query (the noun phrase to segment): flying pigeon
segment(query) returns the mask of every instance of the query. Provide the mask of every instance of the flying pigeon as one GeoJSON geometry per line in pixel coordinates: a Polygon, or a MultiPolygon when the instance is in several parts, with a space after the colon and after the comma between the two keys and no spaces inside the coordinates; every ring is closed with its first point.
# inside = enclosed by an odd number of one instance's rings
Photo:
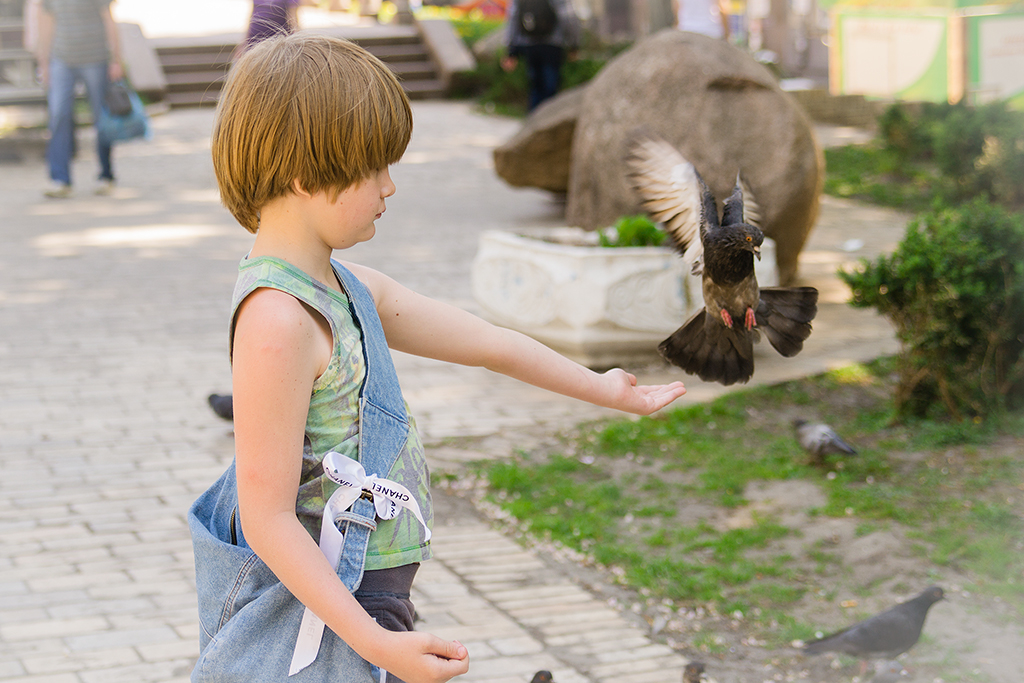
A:
{"type": "Polygon", "coordinates": [[[840,438],[836,432],[826,424],[818,423],[812,423],[802,419],[795,419],[793,424],[799,444],[813,457],[816,462],[821,463],[825,455],[834,454],[856,455],[857,451],[840,438]]]}
{"type": "Polygon", "coordinates": [[[902,680],[909,679],[910,674],[903,666],[900,662],[893,660],[880,662],[876,666],[876,673],[869,683],[898,683],[902,680]]]}
{"type": "Polygon", "coordinates": [[[760,228],[760,207],[739,175],[731,195],[724,202],[720,220],[716,200],[693,165],[666,141],[641,135],[633,139],[626,161],[628,178],[642,200],[642,206],[654,220],[663,223],[671,242],[691,266],[691,274],[702,275],[704,307],[659,345],[659,351],[670,362],[706,381],[715,381],[727,385],[748,381],[754,372],[753,343],[759,340],[762,329],[773,347],[786,358],[798,354],[811,331],[811,323],[817,312],[818,291],[812,287],[759,287],[754,270],[754,257],[759,258],[764,235],[760,228]]]}
{"type": "Polygon", "coordinates": [[[803,652],[812,655],[827,652],[838,652],[861,658],[880,658],[891,659],[909,650],[919,639],[928,610],[935,603],[943,599],[944,593],[940,586],[931,586],[915,597],[888,610],[833,634],[805,643],[803,652]]]}
{"type": "Polygon", "coordinates": [[[693,661],[686,664],[684,668],[682,681],[685,683],[702,683],[702,676],[705,670],[705,664],[701,662],[693,661]]]}

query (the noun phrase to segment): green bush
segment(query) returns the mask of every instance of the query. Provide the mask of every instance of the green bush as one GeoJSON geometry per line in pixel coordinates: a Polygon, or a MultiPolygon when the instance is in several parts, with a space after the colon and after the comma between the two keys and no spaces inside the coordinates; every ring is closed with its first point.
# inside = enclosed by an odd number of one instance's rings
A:
{"type": "Polygon", "coordinates": [[[607,247],[628,247],[659,246],[664,242],[667,236],[648,216],[642,215],[626,216],[619,219],[610,231],[598,231],[600,245],[607,247]]]}
{"type": "Polygon", "coordinates": [[[902,345],[899,367],[900,380],[894,405],[901,415],[930,415],[941,411],[955,418],[986,416],[1020,404],[1024,393],[1024,217],[977,200],[959,207],[935,210],[912,221],[903,240],[892,255],[882,256],[872,263],[865,259],[857,271],[839,273],[853,292],[852,305],[875,308],[893,322],[902,345]]]}
{"type": "Polygon", "coordinates": [[[1024,112],[1014,110],[1002,101],[974,107],[966,104],[895,104],[888,108],[879,119],[879,139],[876,147],[875,170],[881,177],[876,180],[882,184],[891,179],[886,174],[895,175],[900,182],[911,182],[922,175],[923,167],[933,167],[937,177],[933,182],[932,194],[950,204],[981,196],[1009,208],[1024,207],[1024,112]]]}

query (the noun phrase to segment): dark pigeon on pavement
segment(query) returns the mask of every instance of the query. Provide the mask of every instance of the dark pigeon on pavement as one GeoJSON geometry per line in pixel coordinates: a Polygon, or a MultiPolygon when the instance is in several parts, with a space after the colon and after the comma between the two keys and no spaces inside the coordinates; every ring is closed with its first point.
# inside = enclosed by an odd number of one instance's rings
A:
{"type": "Polygon", "coordinates": [[[546,670],[538,670],[533,676],[530,683],[553,683],[553,676],[551,672],[546,670]]]}
{"type": "Polygon", "coordinates": [[[830,426],[822,423],[814,423],[801,419],[795,419],[793,425],[797,439],[802,448],[810,454],[816,463],[824,463],[824,456],[831,454],[856,455],[857,451],[842,439],[838,435],[830,426]]]}
{"type": "Polygon", "coordinates": [[[828,652],[843,653],[864,659],[892,659],[910,649],[919,640],[927,613],[933,604],[943,599],[944,593],[940,586],[931,586],[915,597],[888,610],[833,634],[805,643],[803,650],[805,654],[813,655],[828,652]]]}
{"type": "Polygon", "coordinates": [[[774,348],[786,358],[798,354],[811,332],[811,323],[817,312],[818,291],[812,287],[759,287],[754,269],[754,257],[759,258],[764,235],[759,226],[761,209],[739,175],[731,195],[724,201],[721,219],[715,198],[695,168],[668,142],[639,133],[630,143],[626,162],[628,179],[642,200],[643,207],[653,220],[663,223],[670,240],[691,267],[691,274],[702,275],[704,307],[658,346],[663,358],[705,381],[728,385],[749,380],[754,370],[753,346],[763,331],[774,348]]]}
{"type": "Polygon", "coordinates": [[[702,683],[702,676],[705,671],[705,663],[694,661],[686,664],[683,673],[683,683],[702,683]]]}
{"type": "Polygon", "coordinates": [[[208,396],[208,403],[216,415],[226,420],[233,421],[233,399],[232,394],[227,394],[223,395],[217,394],[212,394],[208,396]]]}

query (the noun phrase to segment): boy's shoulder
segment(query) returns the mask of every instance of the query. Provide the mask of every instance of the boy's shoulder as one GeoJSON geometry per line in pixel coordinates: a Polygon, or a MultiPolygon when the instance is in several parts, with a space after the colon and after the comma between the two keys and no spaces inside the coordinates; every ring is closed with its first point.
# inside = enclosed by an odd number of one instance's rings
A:
{"type": "Polygon", "coordinates": [[[278,325],[291,330],[312,316],[308,306],[289,293],[272,287],[259,287],[238,304],[238,317],[255,318],[260,319],[260,324],[268,328],[272,333],[278,325]]]}

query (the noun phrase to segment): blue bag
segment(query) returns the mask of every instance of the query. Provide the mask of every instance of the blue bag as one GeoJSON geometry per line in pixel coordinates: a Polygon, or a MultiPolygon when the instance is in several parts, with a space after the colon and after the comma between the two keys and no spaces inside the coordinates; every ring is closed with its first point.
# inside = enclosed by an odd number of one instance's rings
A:
{"type": "Polygon", "coordinates": [[[111,143],[131,140],[138,138],[150,138],[149,120],[141,100],[133,90],[128,88],[127,92],[131,105],[130,111],[123,116],[117,116],[110,113],[105,106],[101,112],[97,124],[98,134],[111,143]]]}

